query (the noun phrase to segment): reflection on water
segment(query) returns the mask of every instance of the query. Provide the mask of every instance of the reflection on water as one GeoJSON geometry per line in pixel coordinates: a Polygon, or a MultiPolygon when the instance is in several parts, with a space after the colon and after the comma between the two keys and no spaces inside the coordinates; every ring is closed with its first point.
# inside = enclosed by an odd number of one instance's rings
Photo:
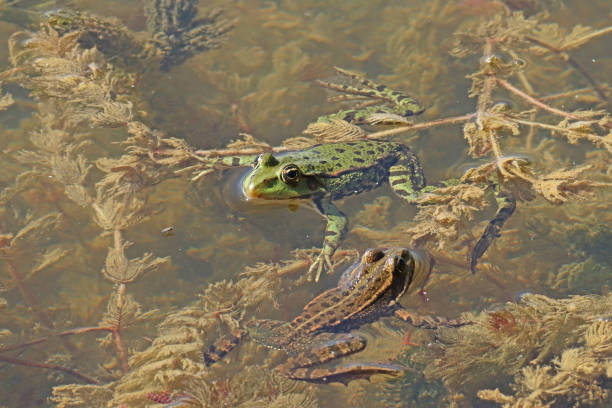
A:
{"type": "Polygon", "coordinates": [[[90,407],[199,406],[203,407],[428,406],[609,406],[611,344],[610,253],[610,112],[609,2],[507,1],[282,1],[197,2],[188,0],[138,2],[65,4],[13,0],[0,4],[1,61],[0,131],[0,407],[90,407]],[[337,285],[342,272],[368,247],[424,246],[437,263],[424,293],[403,298],[401,305],[422,315],[465,319],[474,323],[458,328],[419,329],[397,319],[381,318],[353,331],[368,341],[362,352],[308,370],[350,365],[407,367],[402,375],[373,375],[371,382],[349,377],[344,385],[289,380],[278,368],[288,360],[286,352],[262,348],[247,337],[238,342],[236,334],[253,318],[291,321],[315,296],[337,285]],[[324,219],[304,202],[246,200],[240,187],[248,169],[227,169],[217,156],[288,150],[363,134],[406,143],[419,157],[432,190],[418,205],[409,205],[386,186],[336,202],[349,219],[348,233],[334,257],[335,272],[314,283],[304,278],[323,240],[324,219]],[[301,132],[321,116],[395,101],[357,92],[335,93],[318,85],[316,79],[357,87],[359,82],[336,74],[335,66],[362,73],[371,80],[418,98],[427,108],[411,128],[397,130],[406,120],[386,126],[325,122],[306,134],[301,132]],[[468,257],[504,195],[512,195],[519,204],[471,274],[468,257]],[[207,367],[201,352],[214,344],[219,360],[207,367]]]}

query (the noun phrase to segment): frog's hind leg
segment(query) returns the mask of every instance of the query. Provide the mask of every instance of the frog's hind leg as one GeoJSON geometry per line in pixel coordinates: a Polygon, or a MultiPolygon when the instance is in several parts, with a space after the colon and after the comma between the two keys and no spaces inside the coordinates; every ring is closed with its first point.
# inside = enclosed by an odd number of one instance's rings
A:
{"type": "Polygon", "coordinates": [[[417,157],[410,152],[407,152],[405,157],[389,168],[389,183],[394,192],[403,199],[411,203],[415,202],[420,194],[420,190],[425,187],[426,182],[422,167],[417,157]]]}
{"type": "Polygon", "coordinates": [[[443,327],[459,327],[471,324],[474,322],[460,319],[449,319],[444,317],[424,315],[409,311],[403,308],[399,308],[394,311],[395,317],[407,322],[416,327],[424,329],[430,329],[434,330],[443,327]]]}
{"type": "Polygon", "coordinates": [[[498,209],[493,219],[489,222],[482,235],[476,244],[472,252],[470,266],[472,273],[475,273],[477,263],[479,258],[484,254],[495,238],[500,237],[500,232],[504,224],[513,213],[516,207],[516,200],[510,194],[499,193],[496,199],[497,199],[498,209]]]}
{"type": "Polygon", "coordinates": [[[247,333],[241,329],[235,329],[231,334],[220,339],[203,352],[203,359],[206,366],[209,366],[222,359],[225,355],[238,346],[247,333]]]}
{"type": "Polygon", "coordinates": [[[334,368],[311,368],[331,360],[361,351],[367,345],[364,337],[348,334],[336,336],[333,340],[324,343],[318,347],[301,353],[289,359],[277,369],[284,375],[292,379],[319,383],[340,382],[346,385],[351,379],[366,378],[374,374],[386,373],[390,374],[402,371],[405,367],[392,364],[375,362],[371,363],[353,363],[334,368]]]}

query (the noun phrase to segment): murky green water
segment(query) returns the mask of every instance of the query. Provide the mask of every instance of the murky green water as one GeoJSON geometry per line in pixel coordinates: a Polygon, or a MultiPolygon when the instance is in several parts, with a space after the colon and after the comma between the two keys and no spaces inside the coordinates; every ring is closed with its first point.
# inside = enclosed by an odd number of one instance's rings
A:
{"type": "MultiPolygon", "coordinates": [[[[612,368],[610,188],[611,179],[610,60],[610,2],[510,1],[217,1],[195,4],[177,1],[143,2],[0,2],[0,59],[2,63],[0,107],[0,407],[140,407],[151,406],[240,407],[387,407],[608,406],[612,368]],[[348,257],[318,283],[303,280],[311,258],[303,250],[321,247],[325,221],[310,208],[281,202],[263,205],[245,201],[238,186],[247,169],[226,169],[195,177],[204,167],[206,151],[223,148],[247,134],[274,147],[299,134],[319,117],[342,108],[316,80],[342,81],[333,66],[363,73],[367,78],[418,97],[428,109],[413,120],[422,130],[408,130],[389,139],[408,144],[421,160],[430,186],[478,168],[480,172],[420,214],[385,186],[338,202],[351,225],[338,253],[348,257]],[[474,325],[457,329],[426,330],[386,317],[357,331],[368,339],[366,350],[334,363],[391,362],[409,367],[397,376],[377,375],[343,384],[315,384],[287,379],[274,370],[288,355],[246,341],[210,368],[203,365],[202,350],[253,318],[292,320],[312,298],[336,284],[341,273],[366,247],[415,246],[424,246],[437,261],[426,295],[402,299],[402,305],[423,314],[456,318],[471,311],[474,325]],[[471,274],[467,257],[496,212],[494,189],[516,197],[517,208],[471,274]],[[454,117],[458,120],[438,126],[432,121],[454,117]],[[474,125],[469,141],[462,129],[474,125]]],[[[382,128],[361,127],[372,134],[382,128]]]]}

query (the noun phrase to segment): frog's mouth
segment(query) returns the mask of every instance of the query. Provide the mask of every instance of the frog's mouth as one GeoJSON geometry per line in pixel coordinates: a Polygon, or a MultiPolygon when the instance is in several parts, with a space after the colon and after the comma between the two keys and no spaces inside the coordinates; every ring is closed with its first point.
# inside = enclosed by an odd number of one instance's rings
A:
{"type": "Polygon", "coordinates": [[[266,194],[262,194],[260,186],[258,184],[246,179],[247,182],[243,183],[243,191],[245,196],[247,200],[254,199],[269,199],[272,197],[266,197],[266,194]]]}
{"type": "Polygon", "coordinates": [[[306,194],[304,195],[298,195],[286,196],[281,194],[269,193],[259,184],[250,182],[252,183],[243,183],[243,193],[247,200],[264,200],[268,201],[272,200],[277,201],[292,199],[298,200],[311,198],[311,195],[306,194]]]}

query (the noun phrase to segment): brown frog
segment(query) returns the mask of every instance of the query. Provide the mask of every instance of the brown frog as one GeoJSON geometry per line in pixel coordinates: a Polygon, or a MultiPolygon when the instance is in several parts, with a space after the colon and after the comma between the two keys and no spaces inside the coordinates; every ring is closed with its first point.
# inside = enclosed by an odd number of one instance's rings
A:
{"type": "Polygon", "coordinates": [[[248,323],[245,330],[237,330],[230,336],[212,346],[204,354],[205,364],[210,365],[234,348],[247,333],[255,341],[268,347],[285,350],[292,356],[277,369],[289,378],[317,382],[346,382],[353,378],[364,377],[377,373],[391,373],[402,371],[405,367],[394,364],[377,362],[352,364],[329,369],[318,367],[327,361],[362,350],[367,343],[363,337],[348,333],[353,329],[386,315],[394,315],[418,327],[433,328],[443,325],[450,326],[459,326],[467,323],[465,322],[428,317],[420,317],[408,312],[398,304],[398,300],[404,295],[423,287],[432,269],[433,261],[427,252],[403,248],[369,249],[363,254],[360,262],[347,269],[343,274],[337,286],[324,292],[310,301],[299,315],[290,322],[263,320],[255,320],[248,323]]]}

